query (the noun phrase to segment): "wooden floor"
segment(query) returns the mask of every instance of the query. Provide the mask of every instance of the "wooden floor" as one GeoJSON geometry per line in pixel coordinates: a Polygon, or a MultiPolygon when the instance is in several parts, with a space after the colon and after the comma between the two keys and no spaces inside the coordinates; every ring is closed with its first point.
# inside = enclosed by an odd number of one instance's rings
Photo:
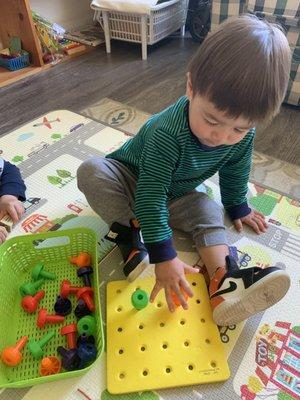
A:
{"type": "MultiPolygon", "coordinates": [[[[116,41],[112,42],[112,55],[107,55],[104,48],[98,48],[92,52],[6,87],[0,89],[0,136],[45,113],[57,109],[67,109],[77,112],[105,97],[129,104],[143,111],[150,113],[157,112],[174,101],[185,92],[185,76],[187,63],[199,45],[188,38],[183,38],[175,35],[149,48],[147,61],[141,61],[141,53],[140,46],[116,41]]],[[[300,111],[291,107],[283,107],[281,113],[267,129],[258,129],[258,133],[255,146],[256,150],[292,163],[300,164],[300,111]]]]}

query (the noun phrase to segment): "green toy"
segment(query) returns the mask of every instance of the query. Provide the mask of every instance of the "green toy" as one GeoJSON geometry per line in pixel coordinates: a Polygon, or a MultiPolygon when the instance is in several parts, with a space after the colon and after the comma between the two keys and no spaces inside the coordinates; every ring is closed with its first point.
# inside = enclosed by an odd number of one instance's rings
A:
{"type": "Polygon", "coordinates": [[[34,296],[42,285],[43,285],[44,281],[44,279],[40,279],[35,282],[30,282],[22,284],[19,289],[21,296],[29,295],[34,296]]]}
{"type": "Polygon", "coordinates": [[[148,305],[149,299],[147,292],[143,291],[145,290],[138,289],[134,291],[131,297],[131,301],[134,308],[138,310],[140,310],[144,308],[148,305]]]}
{"type": "Polygon", "coordinates": [[[44,353],[43,347],[50,341],[55,334],[55,330],[51,330],[38,341],[30,340],[28,344],[28,348],[32,355],[35,359],[39,359],[43,357],[44,353]]]}
{"type": "Polygon", "coordinates": [[[32,270],[31,275],[33,280],[36,281],[43,278],[46,279],[54,280],[56,279],[56,275],[52,273],[48,272],[44,270],[44,265],[40,262],[36,264],[36,265],[32,270]]]}
{"type": "Polygon", "coordinates": [[[79,334],[79,335],[86,334],[87,336],[94,335],[96,328],[96,322],[94,317],[90,315],[87,315],[80,319],[77,324],[77,330],[79,334]]]}

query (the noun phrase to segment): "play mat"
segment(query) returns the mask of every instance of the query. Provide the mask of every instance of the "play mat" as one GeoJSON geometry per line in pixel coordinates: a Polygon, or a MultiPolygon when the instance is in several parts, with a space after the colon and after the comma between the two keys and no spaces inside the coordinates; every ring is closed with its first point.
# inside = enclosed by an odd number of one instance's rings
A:
{"type": "MultiPolygon", "coordinates": [[[[108,394],[106,383],[106,354],[97,362],[91,371],[82,377],[23,389],[8,389],[0,391],[0,400],[38,400],[42,399],[95,400],[159,400],[198,400],[253,399],[283,400],[300,399],[300,203],[272,190],[249,183],[250,204],[264,213],[270,226],[266,234],[258,236],[248,230],[239,235],[227,219],[229,241],[238,248],[240,267],[275,265],[287,270],[291,277],[292,285],[286,297],[275,306],[239,325],[220,328],[220,336],[228,359],[231,375],[226,382],[198,385],[120,395],[108,394]]],[[[106,320],[106,283],[123,279],[121,254],[103,238],[108,228],[100,218],[94,214],[76,185],[76,171],[81,162],[89,157],[103,155],[118,147],[128,139],[127,134],[80,115],[64,110],[57,110],[41,117],[0,138],[2,157],[18,165],[26,182],[27,188],[26,214],[14,228],[9,236],[84,226],[89,227],[97,233],[100,262],[100,288],[104,325],[106,320]]],[[[200,262],[189,237],[177,232],[175,236],[175,244],[180,258],[192,266],[200,262]]],[[[220,197],[216,177],[206,183],[205,191],[219,202],[220,197]]],[[[145,276],[153,275],[153,270],[145,271],[145,276]]]]}

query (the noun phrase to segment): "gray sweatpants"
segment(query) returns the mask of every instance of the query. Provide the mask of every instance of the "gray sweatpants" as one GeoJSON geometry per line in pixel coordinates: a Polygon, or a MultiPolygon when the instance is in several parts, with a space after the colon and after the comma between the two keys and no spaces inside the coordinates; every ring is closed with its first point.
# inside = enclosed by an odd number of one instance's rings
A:
{"type": "MultiPolygon", "coordinates": [[[[110,226],[114,221],[129,227],[129,220],[135,218],[134,211],[134,202],[137,180],[134,174],[120,162],[113,159],[94,157],[82,163],[77,172],[78,189],[84,193],[88,202],[94,211],[110,226]]],[[[197,247],[209,246],[223,244],[227,244],[227,242],[223,220],[223,212],[219,205],[205,194],[195,190],[179,198],[168,203],[169,215],[169,223],[170,227],[191,234],[197,247]]]]}

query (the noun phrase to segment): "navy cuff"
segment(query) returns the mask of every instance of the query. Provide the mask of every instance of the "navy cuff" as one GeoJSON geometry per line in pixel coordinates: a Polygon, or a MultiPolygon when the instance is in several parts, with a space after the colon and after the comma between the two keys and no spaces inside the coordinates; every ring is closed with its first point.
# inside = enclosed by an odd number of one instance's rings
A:
{"type": "Polygon", "coordinates": [[[15,196],[18,200],[23,201],[25,201],[26,200],[25,193],[26,188],[25,185],[21,185],[16,183],[7,183],[0,188],[0,197],[4,195],[10,195],[15,196]]]}
{"type": "Polygon", "coordinates": [[[251,213],[251,208],[249,207],[247,202],[244,202],[244,203],[227,208],[226,209],[226,210],[228,214],[232,221],[233,220],[238,219],[246,216],[251,213]]]}
{"type": "Polygon", "coordinates": [[[177,254],[173,246],[172,238],[156,243],[145,243],[149,256],[149,260],[151,264],[154,264],[166,261],[173,259],[177,256],[177,254]]]}

